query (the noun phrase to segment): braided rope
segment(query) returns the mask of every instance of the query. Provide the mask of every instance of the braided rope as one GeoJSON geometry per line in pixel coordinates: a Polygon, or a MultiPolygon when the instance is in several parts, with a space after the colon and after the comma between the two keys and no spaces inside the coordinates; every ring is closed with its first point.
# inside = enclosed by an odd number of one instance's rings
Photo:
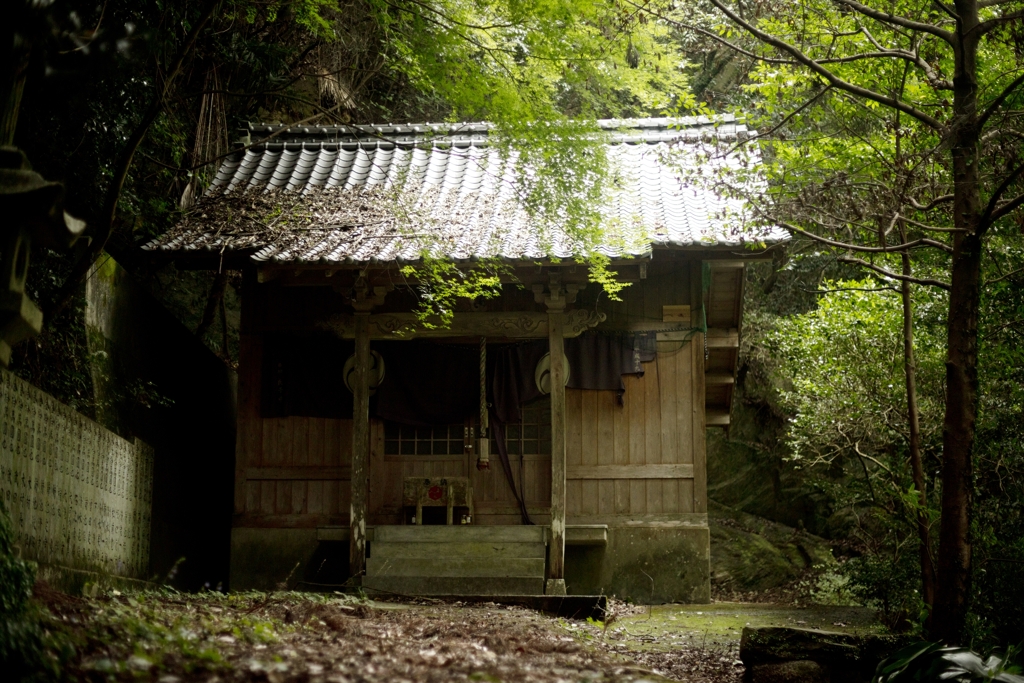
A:
{"type": "Polygon", "coordinates": [[[486,383],[487,345],[486,337],[480,337],[479,370],[479,376],[480,386],[479,399],[480,421],[480,437],[485,439],[488,435],[488,419],[487,400],[486,383]]]}

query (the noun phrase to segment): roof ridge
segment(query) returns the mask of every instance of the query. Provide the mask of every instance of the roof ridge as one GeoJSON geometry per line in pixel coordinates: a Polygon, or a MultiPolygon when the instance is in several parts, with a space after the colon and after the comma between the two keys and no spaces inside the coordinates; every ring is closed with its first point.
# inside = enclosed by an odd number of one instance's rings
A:
{"type": "MultiPolygon", "coordinates": [[[[286,124],[250,123],[241,132],[241,145],[261,144],[294,146],[298,143],[341,143],[365,148],[369,146],[414,146],[423,144],[464,146],[487,146],[490,134],[497,127],[491,122],[468,122],[389,124],[359,124],[328,126],[298,126],[286,124]]],[[[596,121],[597,126],[610,134],[610,143],[661,142],[702,138],[736,139],[745,137],[748,132],[746,125],[732,113],[713,116],[628,118],[602,119],[596,121]]]]}

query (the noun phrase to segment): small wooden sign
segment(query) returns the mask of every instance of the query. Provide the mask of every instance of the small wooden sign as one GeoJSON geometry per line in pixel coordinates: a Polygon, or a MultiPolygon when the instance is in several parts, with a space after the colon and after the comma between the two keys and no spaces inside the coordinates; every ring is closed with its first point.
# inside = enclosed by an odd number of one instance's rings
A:
{"type": "Polygon", "coordinates": [[[691,317],[689,305],[663,305],[663,322],[680,323],[690,323],[691,317]]]}

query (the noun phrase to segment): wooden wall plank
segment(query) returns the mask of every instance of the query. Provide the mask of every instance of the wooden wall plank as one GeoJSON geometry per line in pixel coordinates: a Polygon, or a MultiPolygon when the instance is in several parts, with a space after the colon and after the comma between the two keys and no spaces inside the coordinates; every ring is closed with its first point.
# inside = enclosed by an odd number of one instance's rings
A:
{"type": "Polygon", "coordinates": [[[272,481],[264,481],[260,483],[260,513],[265,514],[274,514],[276,510],[276,482],[272,481]]]}
{"type": "Polygon", "coordinates": [[[677,462],[693,463],[693,455],[694,427],[692,414],[695,396],[692,385],[694,380],[693,368],[694,360],[698,355],[703,358],[703,345],[700,339],[701,335],[697,333],[677,357],[676,393],[677,397],[676,410],[676,419],[679,429],[678,441],[680,445],[677,462]]]}
{"type": "Polygon", "coordinates": [[[626,480],[617,479],[613,480],[614,490],[614,505],[611,512],[615,514],[623,514],[632,512],[630,497],[630,481],[626,480]]]}
{"type": "Polygon", "coordinates": [[[311,481],[307,482],[307,494],[306,505],[308,514],[321,514],[324,512],[323,503],[323,490],[326,482],[322,480],[317,481],[311,481]]]}
{"type": "Polygon", "coordinates": [[[352,456],[353,422],[351,419],[337,420],[338,443],[337,447],[339,456],[338,464],[342,466],[351,466],[352,456]]]}
{"type": "Polygon", "coordinates": [[[694,497],[694,479],[682,480],[679,483],[679,508],[678,512],[683,513],[690,513],[695,512],[694,497]]]}
{"type": "Polygon", "coordinates": [[[666,480],[661,480],[660,484],[662,489],[662,500],[663,512],[667,513],[682,512],[679,505],[679,492],[681,483],[681,479],[670,479],[666,480]]]}
{"type": "MultiPolygon", "coordinates": [[[[642,378],[631,375],[624,376],[626,391],[624,400],[626,404],[624,410],[628,432],[628,456],[626,460],[628,464],[636,465],[659,461],[647,459],[645,443],[645,437],[647,430],[646,397],[645,385],[647,380],[646,376],[642,378]]],[[[645,370],[654,363],[645,363],[645,370]]]]}
{"type": "Polygon", "coordinates": [[[597,480],[597,484],[598,500],[597,509],[600,514],[614,514],[615,508],[615,481],[611,480],[597,480]]]}
{"type": "MultiPolygon", "coordinates": [[[[246,511],[251,497],[250,488],[246,483],[243,470],[251,464],[259,464],[262,457],[262,429],[261,400],[263,353],[263,339],[260,335],[247,332],[240,335],[238,386],[238,408],[236,424],[235,478],[234,505],[236,513],[246,511]]],[[[256,313],[247,306],[245,314],[246,319],[256,313]]],[[[246,320],[245,325],[247,329],[253,321],[246,320]]]]}
{"type": "MultiPolygon", "coordinates": [[[[339,501],[339,487],[348,488],[348,480],[342,480],[340,481],[325,481],[323,485],[323,506],[325,513],[332,515],[337,515],[341,512],[342,508],[339,501]]],[[[347,506],[343,509],[347,515],[347,506]]]]}
{"type": "Polygon", "coordinates": [[[597,418],[597,464],[604,465],[614,464],[615,437],[614,430],[615,412],[619,409],[614,403],[615,399],[607,392],[589,392],[596,394],[597,418]]]}
{"type": "Polygon", "coordinates": [[[692,443],[691,456],[694,468],[692,500],[692,511],[699,513],[707,512],[706,450],[706,434],[705,413],[706,407],[703,400],[704,392],[704,355],[702,349],[694,349],[691,409],[691,433],[692,443]]]}
{"type": "Polygon", "coordinates": [[[291,482],[291,512],[294,514],[306,513],[306,504],[308,481],[302,481],[295,481],[291,482]]]}
{"type": "Polygon", "coordinates": [[[245,501],[244,512],[248,514],[255,514],[259,513],[260,509],[261,482],[257,481],[247,481],[245,485],[245,501]]]}
{"type": "MultiPolygon", "coordinates": [[[[598,406],[599,392],[591,391],[583,391],[581,399],[581,415],[583,423],[582,454],[581,458],[583,465],[598,465],[598,432],[596,427],[598,418],[598,406]]],[[[581,485],[582,497],[581,514],[597,514],[598,508],[598,485],[596,481],[586,481],[581,485]]]]}
{"type": "Polygon", "coordinates": [[[323,440],[322,448],[323,450],[322,465],[326,466],[341,466],[342,460],[340,440],[341,420],[324,419],[323,440]]]}
{"type": "Polygon", "coordinates": [[[583,418],[582,413],[583,393],[592,393],[577,389],[566,389],[566,402],[567,456],[566,461],[568,466],[583,464],[583,418]]]}
{"type": "Polygon", "coordinates": [[[307,463],[311,466],[322,466],[326,464],[324,458],[324,433],[326,420],[323,418],[308,418],[307,423],[308,436],[307,437],[307,463]]]}
{"type": "Polygon", "coordinates": [[[291,505],[291,482],[287,481],[278,481],[274,483],[276,493],[274,511],[279,514],[287,514],[292,512],[291,505]]]}
{"type": "Polygon", "coordinates": [[[288,424],[291,440],[291,447],[289,455],[289,464],[297,466],[307,466],[310,464],[309,459],[309,424],[310,418],[299,416],[285,418],[288,424]]]}
{"type": "Polygon", "coordinates": [[[611,403],[613,442],[613,463],[619,465],[628,465],[630,461],[630,434],[631,428],[629,411],[627,403],[628,399],[624,397],[624,405],[619,405],[617,399],[612,398],[611,403]]]}
{"type": "Polygon", "coordinates": [[[575,466],[567,470],[568,479],[580,480],[593,479],[613,479],[632,480],[693,478],[693,466],[689,464],[659,464],[657,465],[609,465],[587,466],[575,466]]]}
{"type": "MultiPolygon", "coordinates": [[[[382,420],[372,419],[370,425],[369,490],[368,494],[369,516],[370,523],[379,523],[377,517],[381,512],[384,506],[384,493],[388,481],[385,476],[384,443],[384,429],[382,420]]],[[[397,479],[392,485],[397,489],[403,485],[397,479]]]]}
{"type": "Polygon", "coordinates": [[[668,344],[659,344],[658,362],[659,378],[659,394],[661,438],[661,463],[674,463],[679,462],[679,436],[676,415],[676,375],[677,357],[681,351],[677,344],[668,344]],[[675,347],[665,351],[662,347],[671,345],[675,347]]]}
{"type": "Polygon", "coordinates": [[[573,516],[581,514],[582,498],[582,480],[567,480],[567,523],[572,523],[573,516]]]}

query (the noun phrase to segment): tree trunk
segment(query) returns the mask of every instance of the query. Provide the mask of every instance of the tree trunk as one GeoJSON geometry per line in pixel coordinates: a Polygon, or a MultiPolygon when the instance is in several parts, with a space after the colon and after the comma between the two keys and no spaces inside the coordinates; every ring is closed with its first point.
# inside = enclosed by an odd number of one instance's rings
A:
{"type": "Polygon", "coordinates": [[[953,262],[949,314],[947,325],[946,398],[943,439],[941,517],[938,564],[938,578],[932,634],[937,639],[950,644],[962,644],[971,582],[971,561],[970,524],[973,485],[972,456],[977,408],[977,329],[980,287],[981,243],[976,234],[957,236],[953,262]]]}
{"type": "MultiPolygon", "coordinates": [[[[916,390],[916,364],[914,352],[913,321],[913,308],[910,281],[904,280],[901,287],[903,309],[904,341],[904,365],[907,399],[909,434],[909,449],[914,485],[918,492],[918,503],[920,507],[916,521],[920,544],[919,552],[920,556],[922,587],[922,597],[929,611],[928,622],[926,626],[930,629],[931,620],[935,597],[935,573],[932,559],[927,507],[926,483],[921,454],[919,413],[916,390]]],[[[907,252],[902,252],[903,275],[912,276],[910,256],[907,252]]],[[[905,231],[902,240],[906,242],[905,231]]]]}
{"type": "Polygon", "coordinates": [[[970,536],[973,479],[972,460],[977,410],[977,338],[982,248],[979,223],[982,212],[978,170],[980,133],[978,129],[977,88],[978,9],[976,0],[956,0],[956,10],[960,20],[956,34],[959,40],[953,78],[953,118],[949,134],[954,179],[953,222],[962,232],[954,233],[951,286],[947,327],[946,402],[943,433],[942,487],[937,589],[931,636],[949,644],[962,644],[970,595],[972,558],[970,536]]]}

